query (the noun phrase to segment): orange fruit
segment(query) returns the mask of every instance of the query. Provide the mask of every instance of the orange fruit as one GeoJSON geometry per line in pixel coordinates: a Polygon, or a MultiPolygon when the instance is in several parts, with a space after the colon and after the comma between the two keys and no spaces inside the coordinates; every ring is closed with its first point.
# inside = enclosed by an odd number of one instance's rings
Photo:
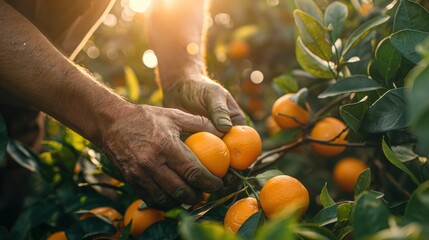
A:
{"type": "Polygon", "coordinates": [[[192,135],[186,139],[185,143],[193,152],[204,166],[214,175],[218,177],[223,177],[227,172],[230,162],[230,154],[227,145],[218,137],[211,133],[207,132],[199,132],[192,135]]]}
{"type": "Polygon", "coordinates": [[[262,209],[264,213],[268,218],[272,218],[282,214],[289,214],[297,212],[302,216],[306,211],[309,205],[309,194],[306,188],[300,181],[293,177],[286,175],[278,175],[268,180],[261,190],[260,195],[260,202],[262,209]]]}
{"type": "MultiPolygon", "coordinates": [[[[327,141],[331,141],[332,143],[336,143],[343,144],[349,142],[345,139],[348,133],[348,130],[344,131],[346,129],[346,125],[341,121],[333,117],[326,117],[316,123],[311,132],[310,137],[318,140],[327,141]],[[341,134],[338,138],[337,136],[341,133],[341,134]],[[345,131],[342,133],[340,132],[345,131]]],[[[314,152],[320,155],[330,157],[340,154],[345,148],[345,146],[334,146],[322,144],[314,142],[310,142],[310,146],[314,152]]]]}
{"type": "Polygon", "coordinates": [[[236,233],[244,222],[251,216],[255,213],[259,212],[259,207],[256,199],[252,197],[248,197],[239,200],[230,206],[230,208],[228,209],[224,219],[224,224],[225,228],[234,233],[236,233]]]}
{"type": "MultiPolygon", "coordinates": [[[[118,211],[111,207],[96,207],[98,208],[91,209],[90,212],[104,216],[113,221],[115,227],[119,230],[122,226],[122,218],[123,218],[122,214],[118,212],[118,211]]],[[[80,217],[80,220],[83,220],[89,217],[93,217],[93,215],[86,213],[80,217]]]]}
{"type": "Polygon", "coordinates": [[[334,181],[338,187],[344,191],[349,192],[353,192],[355,184],[359,176],[367,167],[366,165],[357,158],[353,157],[346,157],[337,162],[334,168],[333,173],[334,181]]]}
{"type": "Polygon", "coordinates": [[[67,237],[64,231],[58,231],[50,235],[47,239],[48,240],[67,240],[67,237]]]}
{"type": "Polygon", "coordinates": [[[130,231],[130,235],[135,238],[139,236],[151,225],[156,222],[160,221],[164,219],[164,212],[152,208],[138,209],[142,202],[140,199],[133,202],[127,209],[125,213],[124,220],[124,225],[128,225],[132,219],[132,223],[130,231]]]}
{"type": "MultiPolygon", "coordinates": [[[[272,107],[272,116],[277,124],[282,128],[286,130],[300,127],[308,123],[308,120],[310,116],[310,112],[303,108],[298,104],[289,99],[294,96],[294,93],[290,93],[282,96],[275,101],[272,107]]],[[[307,106],[309,109],[308,105],[307,106]]]]}
{"type": "Polygon", "coordinates": [[[267,129],[270,136],[274,136],[280,132],[281,130],[280,126],[277,123],[274,119],[272,115],[269,115],[265,121],[265,125],[267,129]]]}
{"type": "Polygon", "coordinates": [[[250,53],[250,49],[249,45],[246,41],[242,40],[232,40],[228,45],[228,53],[231,59],[237,60],[244,59],[248,57],[250,53]]]}
{"type": "Polygon", "coordinates": [[[247,126],[237,126],[232,127],[229,132],[225,134],[225,135],[222,139],[225,143],[229,150],[230,156],[230,167],[239,170],[244,170],[248,168],[257,158],[261,152],[262,148],[262,142],[260,137],[258,133],[254,128],[247,126]]]}

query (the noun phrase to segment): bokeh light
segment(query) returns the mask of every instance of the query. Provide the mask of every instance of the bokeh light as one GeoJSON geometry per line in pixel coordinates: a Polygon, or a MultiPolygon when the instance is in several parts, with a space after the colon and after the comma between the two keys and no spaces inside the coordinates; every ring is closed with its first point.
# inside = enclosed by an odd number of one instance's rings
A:
{"type": "Polygon", "coordinates": [[[264,79],[264,76],[262,72],[258,70],[253,71],[250,75],[250,79],[253,83],[258,84],[262,83],[264,79]]]}
{"type": "Polygon", "coordinates": [[[129,5],[130,9],[137,13],[144,13],[150,6],[152,1],[150,0],[130,0],[129,3],[129,5]]]}
{"type": "Polygon", "coordinates": [[[99,51],[98,47],[94,46],[89,47],[86,51],[86,52],[89,58],[94,59],[98,58],[100,54],[100,49],[99,51]]]}
{"type": "Polygon", "coordinates": [[[271,7],[274,7],[278,5],[279,4],[279,0],[266,0],[267,5],[271,7]]]}
{"type": "Polygon", "coordinates": [[[187,46],[187,50],[188,54],[193,55],[194,55],[198,54],[200,50],[199,45],[193,42],[189,43],[187,46]]]}
{"type": "Polygon", "coordinates": [[[149,49],[143,53],[143,55],[142,60],[144,65],[149,68],[154,68],[158,65],[158,61],[156,56],[153,50],[149,49]]]}
{"type": "Polygon", "coordinates": [[[117,23],[117,19],[115,15],[113,14],[108,14],[103,21],[103,24],[109,27],[114,27],[117,23]]]}
{"type": "Polygon", "coordinates": [[[233,27],[233,23],[229,14],[225,13],[218,13],[215,17],[215,23],[219,25],[224,26],[226,28],[231,28],[233,27]]]}

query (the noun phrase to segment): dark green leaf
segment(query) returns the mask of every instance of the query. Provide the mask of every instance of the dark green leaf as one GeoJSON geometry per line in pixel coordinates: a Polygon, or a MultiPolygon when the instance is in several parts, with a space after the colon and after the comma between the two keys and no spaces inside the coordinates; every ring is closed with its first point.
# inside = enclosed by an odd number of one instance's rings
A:
{"type": "Polygon", "coordinates": [[[283,217],[277,218],[264,225],[263,227],[259,229],[255,238],[255,240],[264,240],[268,239],[273,240],[295,240],[295,234],[293,230],[294,230],[295,226],[295,216],[290,216],[288,217],[283,217]]]}
{"type": "Polygon", "coordinates": [[[67,236],[69,240],[78,240],[102,234],[105,235],[111,235],[115,234],[117,230],[116,229],[113,225],[108,223],[97,217],[90,217],[83,220],[77,222],[69,227],[66,231],[67,236]]]}
{"type": "Polygon", "coordinates": [[[299,89],[298,85],[295,79],[293,77],[289,75],[283,74],[273,79],[274,84],[280,88],[284,94],[297,92],[299,89]]]}
{"type": "Polygon", "coordinates": [[[424,7],[417,3],[413,1],[405,0],[401,0],[395,15],[393,27],[393,33],[405,29],[412,29],[422,31],[429,32],[429,13],[424,7]]]}
{"type": "Polygon", "coordinates": [[[420,182],[414,174],[396,157],[394,153],[391,149],[387,144],[383,138],[382,143],[382,149],[386,157],[392,164],[400,169],[408,175],[417,186],[418,184],[419,186],[420,182]]]}
{"type": "Polygon", "coordinates": [[[120,235],[119,240],[128,240],[130,237],[130,232],[132,224],[132,219],[122,230],[120,235]]]}
{"type": "MultiPolygon", "coordinates": [[[[376,49],[375,55],[377,62],[380,74],[386,81],[392,78],[399,68],[401,64],[402,55],[401,54],[391,43],[389,39],[390,38],[384,38],[379,44],[376,49]]],[[[391,83],[386,85],[391,86],[391,83]]]]}
{"type": "Polygon", "coordinates": [[[267,181],[273,177],[280,175],[284,175],[285,174],[281,171],[277,169],[271,169],[266,171],[265,171],[257,175],[256,178],[260,186],[264,186],[267,181]]]}
{"type": "Polygon", "coordinates": [[[406,29],[396,32],[389,36],[390,41],[395,48],[406,58],[412,62],[416,64],[421,60],[421,56],[416,52],[416,46],[428,37],[429,37],[429,33],[416,30],[406,29]]]}
{"type": "Polygon", "coordinates": [[[353,210],[354,214],[353,220],[354,232],[354,239],[362,239],[366,236],[369,236],[379,231],[389,227],[388,222],[389,217],[391,216],[389,211],[383,203],[373,195],[369,193],[364,193],[357,201],[353,210]]]}
{"type": "Polygon", "coordinates": [[[9,140],[8,142],[7,149],[7,153],[20,165],[28,170],[32,172],[37,172],[39,171],[38,158],[34,153],[22,144],[17,141],[13,140],[9,140]]]}
{"type": "Polygon", "coordinates": [[[312,0],[295,0],[295,2],[296,8],[301,10],[306,13],[310,15],[314,18],[321,23],[323,23],[323,14],[321,10],[316,3],[312,0]]]}
{"type": "Polygon", "coordinates": [[[370,106],[370,102],[365,98],[360,101],[355,103],[352,103],[340,106],[340,114],[342,118],[345,122],[354,132],[358,133],[363,119],[366,113],[370,106]]]}
{"type": "Polygon", "coordinates": [[[410,199],[406,207],[405,212],[405,217],[412,221],[416,221],[425,224],[429,224],[429,180],[421,185],[415,190],[410,199]]]}
{"type": "Polygon", "coordinates": [[[332,205],[328,207],[326,207],[319,211],[314,217],[307,221],[310,223],[313,223],[318,225],[320,226],[324,226],[329,224],[334,223],[337,221],[337,208],[341,203],[337,203],[334,205],[332,205]]]}
{"type": "Polygon", "coordinates": [[[391,149],[394,153],[397,158],[401,160],[400,161],[404,163],[414,160],[419,157],[414,151],[415,145],[416,144],[402,144],[404,145],[391,146],[391,149]]]}
{"type": "Polygon", "coordinates": [[[409,124],[407,113],[406,111],[407,105],[404,88],[399,88],[397,89],[393,89],[388,91],[377,100],[374,104],[370,106],[364,118],[363,125],[362,123],[361,128],[364,132],[371,133],[376,133],[383,132],[400,129],[407,127],[409,124]]]}
{"type": "Polygon", "coordinates": [[[371,180],[371,172],[369,168],[368,168],[362,172],[359,176],[357,181],[356,182],[354,188],[354,192],[355,198],[356,200],[358,196],[365,192],[370,190],[371,180]]]}
{"type": "Polygon", "coordinates": [[[314,18],[310,15],[298,9],[293,12],[296,25],[299,32],[299,35],[301,39],[303,44],[313,53],[317,56],[326,61],[328,61],[332,58],[331,46],[327,38],[327,32],[321,24],[314,18]]]}
{"type": "Polygon", "coordinates": [[[343,54],[342,53],[343,57],[349,50],[355,46],[363,39],[372,31],[382,24],[383,24],[388,21],[390,17],[388,16],[378,16],[366,22],[361,25],[351,34],[346,43],[344,47],[343,54]]]}
{"type": "Polygon", "coordinates": [[[310,51],[303,43],[300,37],[297,38],[296,47],[296,54],[297,60],[301,67],[306,71],[314,76],[321,78],[330,79],[334,78],[334,74],[332,69],[329,68],[328,62],[323,60],[310,51]]]}
{"type": "Polygon", "coordinates": [[[8,231],[6,227],[0,226],[0,239],[7,239],[8,233],[8,231]]]}
{"type": "Polygon", "coordinates": [[[56,188],[56,194],[58,198],[61,202],[64,208],[67,213],[71,213],[74,212],[80,208],[80,200],[77,194],[77,188],[76,190],[73,180],[68,180],[70,181],[64,181],[59,184],[56,188]]]}
{"type": "Polygon", "coordinates": [[[261,226],[265,223],[265,218],[263,213],[261,212],[257,212],[248,218],[242,225],[239,229],[237,233],[237,236],[241,239],[245,240],[249,240],[254,239],[256,231],[261,226]]]}
{"type": "Polygon", "coordinates": [[[8,140],[6,123],[5,123],[3,118],[1,114],[0,115],[0,165],[2,164],[2,160],[3,160],[6,153],[6,151],[8,140]]]}
{"type": "Polygon", "coordinates": [[[325,98],[340,95],[345,93],[360,92],[364,92],[379,89],[383,87],[379,84],[366,76],[362,75],[352,75],[354,76],[347,77],[335,83],[329,87],[317,97],[321,98],[325,98]]]}
{"type": "Polygon", "coordinates": [[[27,239],[27,236],[30,230],[49,220],[52,215],[58,210],[53,202],[39,202],[24,210],[19,216],[17,220],[10,231],[9,238],[15,240],[27,239]]]}
{"type": "Polygon", "coordinates": [[[311,224],[302,224],[297,226],[294,230],[295,232],[300,238],[308,240],[333,240],[337,239],[333,233],[329,230],[326,228],[311,224]]]}
{"type": "Polygon", "coordinates": [[[331,38],[332,38],[334,42],[337,38],[341,37],[341,32],[342,34],[343,27],[348,15],[348,9],[346,5],[340,2],[336,1],[332,3],[326,8],[324,15],[324,21],[325,27],[332,26],[331,38]]]}
{"type": "Polygon", "coordinates": [[[320,201],[323,207],[325,208],[330,206],[335,205],[335,202],[330,195],[328,191],[327,184],[326,182],[325,184],[321,191],[320,197],[320,201]]]}
{"type": "Polygon", "coordinates": [[[179,234],[177,221],[169,219],[167,219],[155,223],[149,226],[138,239],[145,240],[153,240],[158,239],[173,240],[178,238],[179,234]]]}

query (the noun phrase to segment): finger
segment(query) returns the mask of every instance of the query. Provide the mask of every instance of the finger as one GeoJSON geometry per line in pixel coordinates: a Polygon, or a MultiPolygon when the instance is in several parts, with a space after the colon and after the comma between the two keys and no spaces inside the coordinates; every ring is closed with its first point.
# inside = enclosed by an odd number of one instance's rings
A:
{"type": "Polygon", "coordinates": [[[227,97],[227,104],[229,109],[230,115],[233,125],[246,125],[246,118],[243,112],[236,101],[235,101],[233,97],[228,92],[227,97]]]}
{"type": "Polygon", "coordinates": [[[204,192],[213,192],[221,188],[222,188],[223,184],[222,180],[212,174],[202,165],[198,159],[188,147],[182,142],[178,140],[177,145],[181,150],[176,155],[176,162],[167,162],[167,165],[172,169],[179,175],[188,183],[200,190],[204,192]]]}
{"type": "Polygon", "coordinates": [[[157,172],[153,174],[153,180],[168,194],[173,198],[183,203],[191,205],[195,204],[201,201],[201,192],[194,189],[182,180],[180,176],[165,165],[161,165],[157,170],[157,172]]]}
{"type": "Polygon", "coordinates": [[[207,104],[209,114],[212,121],[215,126],[219,131],[224,132],[228,132],[231,128],[233,124],[230,117],[230,113],[229,109],[227,105],[226,91],[221,87],[219,87],[214,90],[209,91],[205,96],[205,100],[207,104]]]}
{"type": "Polygon", "coordinates": [[[180,205],[180,202],[176,200],[170,196],[158,186],[158,184],[151,179],[146,176],[145,179],[138,177],[134,178],[136,179],[135,183],[138,185],[134,187],[139,198],[143,199],[148,206],[156,208],[162,210],[166,210],[180,205]]]}
{"type": "Polygon", "coordinates": [[[218,130],[213,124],[211,121],[206,118],[201,116],[194,115],[180,111],[177,110],[174,115],[173,118],[174,122],[180,127],[179,131],[183,133],[193,133],[207,131],[205,132],[210,132],[214,134],[219,137],[223,136],[223,133],[219,131],[218,130]]]}

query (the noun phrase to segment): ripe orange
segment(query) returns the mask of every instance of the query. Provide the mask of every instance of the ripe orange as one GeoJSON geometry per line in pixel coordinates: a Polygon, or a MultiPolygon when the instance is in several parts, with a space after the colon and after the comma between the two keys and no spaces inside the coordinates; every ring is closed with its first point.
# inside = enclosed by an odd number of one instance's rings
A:
{"type": "Polygon", "coordinates": [[[259,207],[256,199],[252,197],[248,197],[239,200],[233,204],[231,205],[226,214],[224,220],[224,224],[225,228],[234,233],[236,233],[244,222],[251,216],[255,213],[259,212],[259,207]]]}
{"type": "Polygon", "coordinates": [[[139,236],[151,225],[156,222],[160,221],[164,219],[164,213],[161,211],[152,208],[148,208],[140,210],[138,209],[142,202],[142,200],[136,200],[128,207],[125,213],[124,220],[124,225],[128,225],[132,219],[132,225],[130,231],[130,235],[135,238],[139,236]]]}
{"type": "Polygon", "coordinates": [[[333,172],[334,181],[341,190],[348,192],[353,192],[355,184],[359,176],[367,167],[366,165],[357,158],[353,157],[347,157],[340,160],[335,166],[333,172]]]}
{"type": "Polygon", "coordinates": [[[67,240],[67,237],[64,231],[58,231],[50,235],[47,239],[48,240],[67,240]]]}
{"type": "Polygon", "coordinates": [[[214,175],[219,177],[223,177],[226,173],[228,169],[230,162],[230,154],[227,145],[218,137],[208,132],[199,132],[192,135],[186,139],[185,143],[193,152],[204,166],[214,175]]]}
{"type": "Polygon", "coordinates": [[[271,135],[269,136],[274,136],[280,132],[281,130],[280,126],[277,123],[274,119],[272,115],[269,115],[265,121],[265,124],[269,134],[271,135]]]}
{"type": "MultiPolygon", "coordinates": [[[[326,117],[316,123],[311,132],[310,137],[318,140],[327,141],[331,141],[333,143],[339,143],[341,144],[349,142],[345,139],[349,130],[343,131],[346,129],[346,125],[341,121],[333,117],[326,117]],[[341,134],[338,138],[337,136],[341,133],[341,134]],[[337,138],[332,141],[331,140],[337,138]],[[340,132],[345,131],[342,133],[340,132]]],[[[314,142],[310,142],[310,146],[314,152],[320,155],[329,157],[337,155],[345,150],[345,146],[336,146],[326,145],[314,142]]]]}
{"type": "MultiPolygon", "coordinates": [[[[122,218],[123,218],[122,214],[118,212],[118,211],[111,207],[96,207],[98,208],[91,209],[90,212],[104,216],[113,221],[115,227],[119,230],[122,228],[122,218]]],[[[94,216],[88,213],[81,216],[80,219],[81,220],[85,219],[89,217],[93,217],[94,216]]]]}
{"type": "Polygon", "coordinates": [[[233,126],[228,133],[226,133],[222,140],[224,141],[229,150],[230,154],[230,167],[239,170],[245,170],[256,160],[260,153],[262,149],[262,142],[260,137],[258,133],[254,128],[247,126],[233,126]]]}
{"type": "Polygon", "coordinates": [[[303,184],[298,180],[290,176],[286,175],[278,175],[268,180],[261,190],[260,195],[260,203],[264,213],[268,218],[272,218],[282,214],[289,214],[297,212],[302,216],[306,211],[309,205],[309,194],[307,190],[303,184]]]}
{"type": "Polygon", "coordinates": [[[289,99],[294,96],[294,93],[290,93],[282,96],[275,101],[272,107],[272,115],[277,124],[282,128],[286,130],[300,127],[308,123],[308,120],[310,116],[310,112],[303,108],[298,104],[289,99]]]}
{"type": "Polygon", "coordinates": [[[242,40],[232,40],[228,45],[228,53],[231,59],[237,60],[244,59],[248,57],[250,53],[250,49],[249,45],[246,41],[242,40]]]}

